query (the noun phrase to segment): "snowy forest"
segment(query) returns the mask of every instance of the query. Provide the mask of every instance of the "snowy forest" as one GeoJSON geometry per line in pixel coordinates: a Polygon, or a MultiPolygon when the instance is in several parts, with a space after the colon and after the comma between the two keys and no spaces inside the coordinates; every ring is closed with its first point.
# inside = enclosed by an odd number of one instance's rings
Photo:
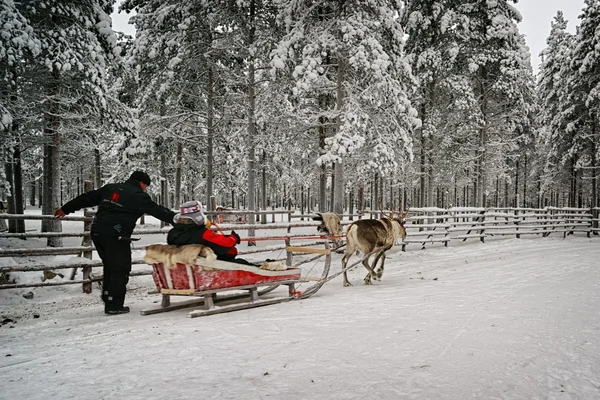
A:
{"type": "MultiPolygon", "coordinates": [[[[600,1],[587,0],[572,35],[561,11],[548,24],[547,43],[537,75],[533,73],[529,48],[517,25],[521,18],[514,1],[500,0],[193,0],[126,0],[119,4],[123,12],[134,12],[135,38],[112,30],[110,16],[116,8],[116,0],[0,0],[0,161],[0,200],[6,201],[9,213],[23,213],[24,205],[40,206],[45,216],[83,190],[87,180],[95,187],[124,179],[135,169],[146,170],[154,180],[148,191],[159,202],[173,209],[189,198],[242,210],[284,207],[342,213],[349,209],[378,208],[373,199],[381,199],[386,208],[475,206],[480,207],[596,207],[599,142],[600,70],[600,1]]],[[[60,230],[59,221],[44,221],[46,231],[60,230]]]]}

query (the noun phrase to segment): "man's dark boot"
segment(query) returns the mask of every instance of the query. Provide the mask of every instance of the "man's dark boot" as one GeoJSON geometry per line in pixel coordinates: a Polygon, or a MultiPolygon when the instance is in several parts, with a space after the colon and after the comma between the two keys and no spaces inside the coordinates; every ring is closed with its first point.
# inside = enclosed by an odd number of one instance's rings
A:
{"type": "Polygon", "coordinates": [[[105,308],[105,314],[110,315],[112,315],[125,314],[130,312],[130,308],[128,306],[124,306],[119,309],[111,309],[105,308]]]}

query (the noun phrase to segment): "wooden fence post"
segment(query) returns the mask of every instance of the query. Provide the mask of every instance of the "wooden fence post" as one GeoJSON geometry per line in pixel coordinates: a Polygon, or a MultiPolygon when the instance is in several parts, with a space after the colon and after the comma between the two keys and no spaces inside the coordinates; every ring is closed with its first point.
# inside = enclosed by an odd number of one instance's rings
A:
{"type": "Polygon", "coordinates": [[[514,210],[515,214],[515,224],[516,238],[518,239],[520,238],[519,229],[520,221],[518,218],[519,210],[517,209],[514,210]]]}
{"type": "MultiPolygon", "coordinates": [[[[82,276],[83,280],[89,280],[91,277],[92,267],[82,267],[82,276]]],[[[87,294],[92,293],[92,282],[87,282],[82,284],[82,291],[87,294]]],[[[92,246],[91,234],[87,235],[82,238],[82,246],[92,246]]],[[[84,189],[86,193],[93,189],[93,185],[91,181],[86,180],[84,183],[84,189]]],[[[91,229],[92,221],[84,221],[84,232],[90,233],[91,229]]],[[[81,256],[92,260],[92,251],[83,251],[81,256]]],[[[89,213],[88,209],[84,209],[84,217],[90,217],[94,214],[89,213]]],[[[73,279],[76,268],[74,268],[73,273],[70,279],[73,279]]]]}
{"type": "Polygon", "coordinates": [[[484,223],[485,221],[485,217],[486,209],[484,209],[481,213],[481,219],[480,223],[481,223],[480,237],[480,241],[483,243],[485,243],[485,227],[484,223]]]}
{"type": "MultiPolygon", "coordinates": [[[[89,280],[91,277],[92,267],[82,267],[83,280],[89,280]]],[[[83,292],[88,294],[92,293],[92,282],[87,282],[82,284],[82,288],[83,292]]],[[[82,242],[82,246],[92,246],[91,233],[90,235],[84,236],[82,242]]],[[[90,232],[91,230],[92,221],[84,221],[84,232],[90,232]]],[[[86,258],[92,260],[92,251],[84,251],[82,255],[86,258]]],[[[84,211],[84,216],[91,217],[92,215],[86,208],[84,211]]]]}
{"type": "Polygon", "coordinates": [[[285,239],[286,251],[286,265],[288,268],[292,266],[293,260],[293,255],[291,251],[289,250],[290,244],[290,239],[289,237],[285,239]]]}

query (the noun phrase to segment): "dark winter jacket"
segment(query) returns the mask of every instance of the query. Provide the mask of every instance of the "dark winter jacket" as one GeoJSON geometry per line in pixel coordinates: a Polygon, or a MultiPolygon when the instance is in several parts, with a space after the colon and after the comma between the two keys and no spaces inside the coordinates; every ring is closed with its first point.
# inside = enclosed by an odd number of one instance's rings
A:
{"type": "Polygon", "coordinates": [[[98,233],[117,236],[130,237],[138,219],[144,214],[148,214],[171,224],[176,213],[156,203],[139,186],[137,181],[130,179],[122,183],[108,184],[98,189],[83,194],[70,201],[60,208],[67,214],[85,207],[99,206],[91,228],[92,233],[98,233]]]}
{"type": "Polygon", "coordinates": [[[200,244],[210,247],[217,255],[217,259],[227,261],[232,261],[238,253],[235,247],[237,243],[237,238],[233,235],[225,235],[216,233],[202,225],[198,225],[193,223],[176,223],[173,228],[169,231],[167,238],[167,243],[171,245],[200,244]]]}

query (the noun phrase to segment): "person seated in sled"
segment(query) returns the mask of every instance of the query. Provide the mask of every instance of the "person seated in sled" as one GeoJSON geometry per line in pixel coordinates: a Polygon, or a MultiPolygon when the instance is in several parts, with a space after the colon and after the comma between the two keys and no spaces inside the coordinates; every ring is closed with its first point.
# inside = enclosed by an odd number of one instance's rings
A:
{"type": "Polygon", "coordinates": [[[197,201],[190,201],[180,205],[180,212],[174,218],[175,225],[169,232],[167,236],[167,243],[170,245],[175,245],[198,244],[210,247],[216,255],[218,260],[227,261],[241,264],[254,265],[246,260],[237,258],[237,249],[235,246],[240,243],[240,237],[234,230],[228,235],[214,232],[210,229],[211,221],[205,217],[202,211],[202,205],[197,201]]]}

